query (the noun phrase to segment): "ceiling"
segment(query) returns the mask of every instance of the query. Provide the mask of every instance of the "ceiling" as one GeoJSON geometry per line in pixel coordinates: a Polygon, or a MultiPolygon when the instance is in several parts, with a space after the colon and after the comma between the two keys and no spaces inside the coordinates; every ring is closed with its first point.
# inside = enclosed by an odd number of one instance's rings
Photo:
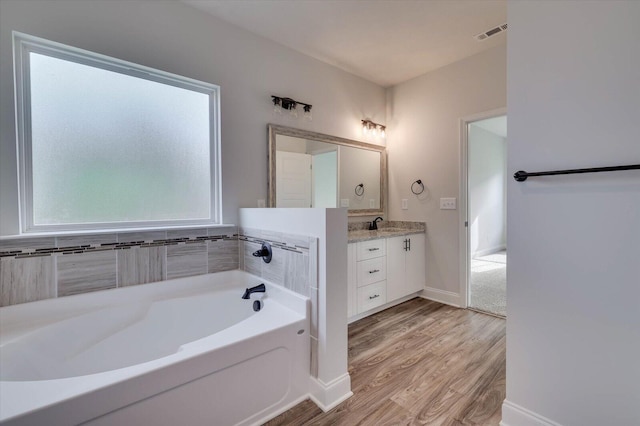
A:
{"type": "Polygon", "coordinates": [[[474,36],[506,22],[506,0],[241,0],[182,0],[186,3],[232,24],[385,87],[391,86],[496,46],[506,43],[506,33],[500,33],[483,41],[476,41],[474,36]]]}

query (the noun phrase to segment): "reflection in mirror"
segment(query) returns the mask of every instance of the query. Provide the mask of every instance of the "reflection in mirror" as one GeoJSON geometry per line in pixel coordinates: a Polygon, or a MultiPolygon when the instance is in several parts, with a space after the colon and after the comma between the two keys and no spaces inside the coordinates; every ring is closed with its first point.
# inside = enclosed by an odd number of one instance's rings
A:
{"type": "Polygon", "coordinates": [[[269,125],[269,207],[348,207],[349,216],[383,214],[386,189],[386,153],[384,147],[282,126],[269,125]]]}

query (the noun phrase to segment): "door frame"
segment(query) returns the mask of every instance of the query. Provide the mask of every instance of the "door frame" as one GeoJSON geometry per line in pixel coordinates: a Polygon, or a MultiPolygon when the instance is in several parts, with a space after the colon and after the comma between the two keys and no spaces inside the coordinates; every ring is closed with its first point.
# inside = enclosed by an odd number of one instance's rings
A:
{"type": "Polygon", "coordinates": [[[461,308],[467,308],[469,300],[469,291],[468,291],[470,272],[470,234],[468,224],[469,217],[468,206],[468,125],[474,122],[490,118],[507,115],[507,108],[503,107],[496,109],[482,112],[460,118],[459,122],[460,128],[460,175],[459,180],[460,184],[459,213],[459,274],[460,278],[459,289],[460,298],[459,303],[461,308]]]}

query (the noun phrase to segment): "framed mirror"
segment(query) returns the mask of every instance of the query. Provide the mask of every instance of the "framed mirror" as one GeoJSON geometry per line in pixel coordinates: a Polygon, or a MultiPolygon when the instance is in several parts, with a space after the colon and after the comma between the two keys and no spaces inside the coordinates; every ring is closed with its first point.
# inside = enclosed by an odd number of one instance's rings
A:
{"type": "Polygon", "coordinates": [[[379,215],[384,214],[387,188],[387,160],[385,147],[314,132],[277,125],[268,124],[269,157],[268,196],[268,207],[347,207],[349,216],[379,215]]]}

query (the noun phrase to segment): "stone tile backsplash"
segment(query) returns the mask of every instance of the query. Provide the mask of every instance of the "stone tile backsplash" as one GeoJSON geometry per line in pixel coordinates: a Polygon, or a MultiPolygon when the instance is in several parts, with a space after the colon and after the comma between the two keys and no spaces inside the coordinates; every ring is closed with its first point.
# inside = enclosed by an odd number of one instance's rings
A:
{"type": "Polygon", "coordinates": [[[160,281],[168,279],[235,269],[239,268],[239,253],[237,227],[221,227],[163,231],[138,232],[73,236],[24,238],[0,241],[0,306],[4,306],[81,293],[160,281]]]}

